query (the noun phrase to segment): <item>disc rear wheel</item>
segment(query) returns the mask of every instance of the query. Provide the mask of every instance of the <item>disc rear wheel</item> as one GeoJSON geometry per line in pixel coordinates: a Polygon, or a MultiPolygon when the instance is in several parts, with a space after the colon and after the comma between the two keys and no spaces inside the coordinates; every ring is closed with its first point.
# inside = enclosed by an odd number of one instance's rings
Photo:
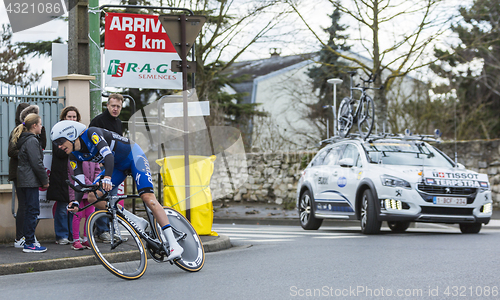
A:
{"type": "Polygon", "coordinates": [[[199,236],[191,224],[182,214],[171,208],[164,208],[170,222],[174,236],[179,244],[184,250],[180,259],[174,260],[174,263],[183,270],[191,272],[196,272],[202,269],[204,265],[205,255],[203,245],[199,236]]]}

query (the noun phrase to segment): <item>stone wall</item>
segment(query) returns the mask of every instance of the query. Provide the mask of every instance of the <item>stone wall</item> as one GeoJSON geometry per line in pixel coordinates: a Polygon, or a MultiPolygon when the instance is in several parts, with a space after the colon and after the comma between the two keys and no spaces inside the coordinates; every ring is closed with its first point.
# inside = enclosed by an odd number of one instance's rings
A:
{"type": "MultiPolygon", "coordinates": [[[[250,153],[246,155],[246,165],[244,160],[231,163],[229,167],[224,168],[217,164],[210,184],[214,202],[249,202],[270,203],[282,205],[286,208],[294,208],[295,204],[297,183],[302,171],[317,152],[295,152],[293,153],[250,153]]],[[[488,174],[493,193],[494,207],[500,207],[500,140],[480,140],[476,141],[445,142],[434,145],[454,160],[456,151],[458,162],[463,164],[468,169],[488,174]]]]}
{"type": "Polygon", "coordinates": [[[448,155],[450,158],[455,159],[455,153],[457,153],[457,161],[462,164],[468,169],[476,171],[480,173],[488,174],[489,180],[491,186],[494,205],[496,208],[500,208],[500,140],[496,139],[494,140],[482,140],[451,142],[445,142],[434,145],[439,149],[448,155]]]}
{"type": "Polygon", "coordinates": [[[317,152],[298,152],[294,153],[250,153],[246,155],[246,163],[241,161],[233,161],[228,168],[224,168],[222,164],[217,164],[210,184],[214,201],[233,202],[251,202],[270,203],[282,205],[286,208],[291,208],[295,207],[296,190],[298,180],[302,171],[314,156],[317,152]],[[232,175],[228,176],[228,169],[232,175]],[[237,183],[232,186],[231,181],[237,183]],[[230,181],[229,177],[236,178],[230,181]]]}

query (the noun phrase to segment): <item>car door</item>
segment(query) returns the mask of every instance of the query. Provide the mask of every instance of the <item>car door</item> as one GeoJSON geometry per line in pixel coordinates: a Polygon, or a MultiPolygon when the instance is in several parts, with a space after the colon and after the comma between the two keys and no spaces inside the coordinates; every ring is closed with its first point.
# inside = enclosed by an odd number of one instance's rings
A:
{"type": "Polygon", "coordinates": [[[339,193],[337,184],[340,167],[338,163],[342,150],[346,145],[334,145],[323,161],[323,165],[320,171],[319,180],[322,184],[317,186],[319,189],[318,194],[315,199],[316,203],[316,213],[324,215],[333,215],[342,214],[344,211],[343,207],[346,206],[342,203],[345,202],[339,193]]]}
{"type": "Polygon", "coordinates": [[[314,199],[318,199],[317,198],[323,189],[324,183],[323,173],[322,169],[324,165],[323,164],[325,158],[328,154],[332,148],[327,148],[321,149],[312,161],[310,167],[305,171],[310,174],[306,174],[312,187],[313,191],[312,191],[314,199]]]}
{"type": "Polygon", "coordinates": [[[355,144],[348,143],[339,159],[339,168],[337,183],[337,187],[345,202],[350,206],[346,210],[354,213],[355,203],[356,191],[362,176],[362,162],[359,151],[355,144]]]}

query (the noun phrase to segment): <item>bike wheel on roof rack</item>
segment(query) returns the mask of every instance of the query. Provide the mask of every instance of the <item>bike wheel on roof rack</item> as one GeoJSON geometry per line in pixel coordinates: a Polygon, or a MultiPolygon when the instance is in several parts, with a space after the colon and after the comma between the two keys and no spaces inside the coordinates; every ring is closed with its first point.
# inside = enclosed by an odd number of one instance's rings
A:
{"type": "Polygon", "coordinates": [[[366,139],[370,134],[373,128],[375,120],[375,106],[373,101],[370,96],[366,95],[360,102],[360,106],[358,118],[358,129],[360,134],[363,139],[366,139]]]}
{"type": "Polygon", "coordinates": [[[349,133],[350,129],[352,128],[353,122],[353,117],[350,109],[350,105],[351,99],[346,97],[342,101],[339,107],[337,123],[337,128],[340,136],[342,137],[346,137],[349,133]]]}

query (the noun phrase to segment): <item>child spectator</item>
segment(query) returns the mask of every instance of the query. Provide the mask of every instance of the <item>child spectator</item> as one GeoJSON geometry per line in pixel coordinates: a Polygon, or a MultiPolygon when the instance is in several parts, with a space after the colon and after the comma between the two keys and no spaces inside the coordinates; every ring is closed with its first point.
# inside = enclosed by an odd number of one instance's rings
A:
{"type": "MultiPolygon", "coordinates": [[[[87,236],[86,226],[84,226],[84,231],[82,243],[80,240],[80,223],[83,218],[87,219],[95,210],[94,206],[90,206],[90,207],[84,210],[85,211],[76,212],[73,217],[73,223],[72,228],[73,236],[73,240],[72,249],[77,250],[90,249],[90,245],[88,241],[87,236]]],[[[83,164],[83,171],[85,178],[84,184],[91,185],[100,173],[101,171],[100,167],[98,163],[89,162],[85,161],[83,164]]],[[[83,207],[96,200],[95,195],[91,194],[85,194],[80,202],[80,207],[83,207]]],[[[73,189],[69,189],[69,195],[70,201],[75,201],[75,193],[73,189]]],[[[73,169],[70,167],[68,167],[68,174],[71,182],[74,186],[74,181],[71,177],[73,174],[73,169]]]]}
{"type": "Polygon", "coordinates": [[[15,143],[19,151],[18,157],[17,178],[17,184],[19,188],[19,196],[25,200],[25,214],[23,231],[25,239],[25,243],[23,248],[23,252],[45,252],[48,248],[35,244],[35,231],[37,224],[37,219],[40,212],[39,195],[39,187],[47,188],[49,185],[49,180],[43,162],[43,150],[38,139],[35,135],[40,135],[42,131],[42,123],[40,115],[31,113],[24,118],[24,122],[15,128],[12,134],[12,142],[15,143]]]}

